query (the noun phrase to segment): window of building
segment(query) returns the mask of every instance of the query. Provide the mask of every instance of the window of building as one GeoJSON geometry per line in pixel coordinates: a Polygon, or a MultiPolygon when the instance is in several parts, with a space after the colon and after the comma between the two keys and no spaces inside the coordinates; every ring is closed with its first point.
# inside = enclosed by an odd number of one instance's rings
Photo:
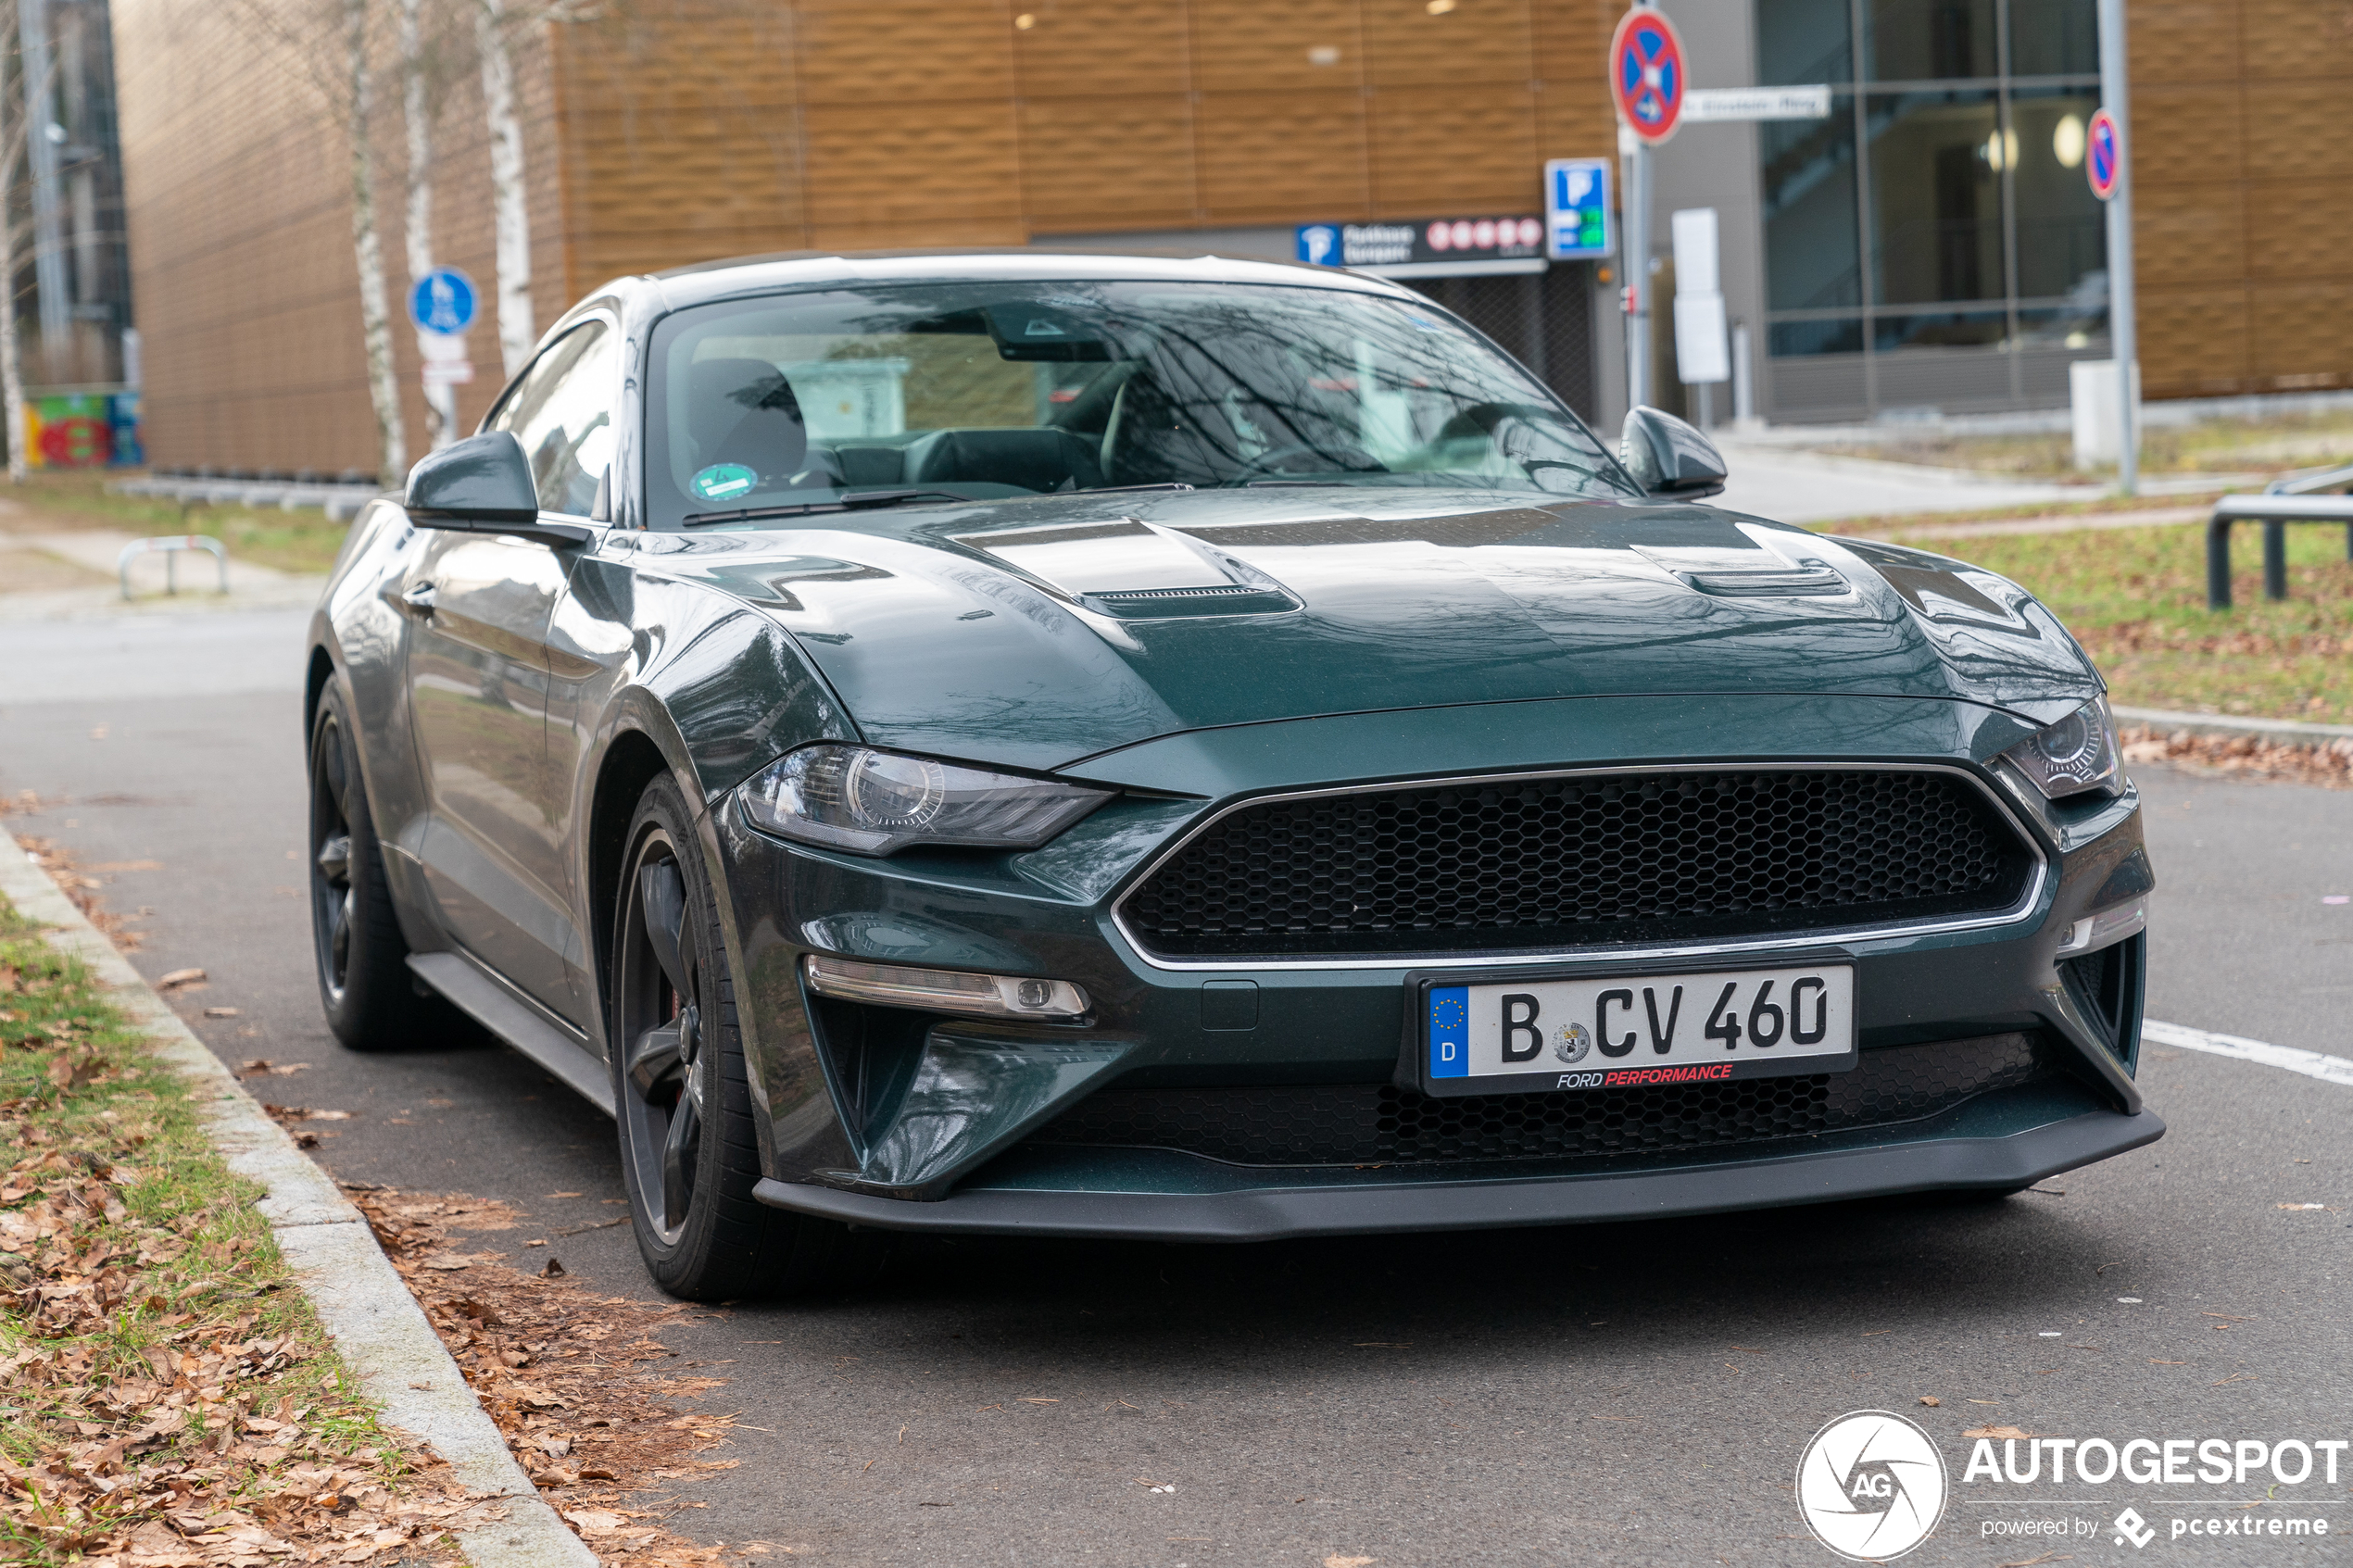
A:
{"type": "MultiPolygon", "coordinates": [[[[1758,81],[1768,85],[1827,82],[1834,92],[1828,120],[1765,123],[1758,128],[1770,358],[1824,361],[1801,378],[1810,398],[1874,414],[1918,377],[1881,374],[1878,358],[1951,348],[2095,352],[2107,343],[2105,234],[2100,206],[2090,194],[2082,169],[2084,129],[2099,99],[2095,0],[1756,0],[1758,81]],[[1833,358],[1848,357],[1850,374],[1834,373],[1833,358]]],[[[2033,398],[2053,371],[2020,362],[2007,370],[2006,390],[1977,375],[1969,383],[1990,400],[2033,398]]]]}

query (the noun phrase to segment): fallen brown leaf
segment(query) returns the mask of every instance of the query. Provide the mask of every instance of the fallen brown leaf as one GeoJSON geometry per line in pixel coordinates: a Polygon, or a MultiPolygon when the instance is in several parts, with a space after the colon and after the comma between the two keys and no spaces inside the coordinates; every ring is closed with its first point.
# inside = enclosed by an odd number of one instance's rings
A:
{"type": "Polygon", "coordinates": [[[174,970],[167,972],[155,983],[158,990],[168,991],[208,981],[207,972],[203,969],[191,967],[174,970]]]}
{"type": "Polygon", "coordinates": [[[1969,1438],[2014,1439],[2026,1439],[2038,1436],[2009,1425],[1995,1426],[1988,1425],[1963,1431],[1962,1436],[1969,1438]]]}
{"type": "Polygon", "coordinates": [[[671,1353],[654,1338],[661,1325],[696,1308],[662,1308],[587,1294],[571,1276],[527,1273],[486,1254],[458,1251],[457,1232],[512,1229],[518,1217],[509,1206],[459,1194],[429,1195],[344,1183],[526,1474],[561,1499],[560,1510],[607,1568],[724,1568],[720,1549],[698,1545],[661,1526],[661,1514],[635,1507],[634,1495],[658,1487],[669,1493],[685,1474],[731,1468],[737,1461],[700,1458],[738,1424],[725,1414],[683,1414],[675,1402],[724,1386],[716,1377],[661,1376],[656,1369],[671,1353]]]}
{"type": "Polygon", "coordinates": [[[1918,1401],[1920,1405],[1933,1408],[1941,1406],[1942,1400],[1936,1396],[1921,1396],[1918,1401]]]}

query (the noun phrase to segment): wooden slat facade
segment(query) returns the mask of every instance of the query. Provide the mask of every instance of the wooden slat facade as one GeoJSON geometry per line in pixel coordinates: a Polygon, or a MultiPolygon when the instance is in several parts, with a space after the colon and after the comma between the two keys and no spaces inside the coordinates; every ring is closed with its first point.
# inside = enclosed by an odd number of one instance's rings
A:
{"type": "MultiPolygon", "coordinates": [[[[1534,208],[1542,158],[1609,154],[1616,137],[1600,75],[1615,0],[1462,0],[1436,15],[1423,0],[635,0],[599,20],[550,28],[521,49],[540,323],[604,278],[734,255],[793,249],[1026,243],[1036,234],[1227,227],[1534,208]]],[[[115,0],[120,97],[137,307],[146,346],[148,445],[157,464],[263,470],[375,469],[341,137],[316,86],[251,35],[250,8],[115,0]]],[[[2353,383],[2353,206],[2329,197],[2353,172],[2353,48],[2340,0],[2136,0],[2133,10],[2145,384],[2153,396],[2353,383]]],[[[478,87],[469,74],[451,83],[439,124],[438,253],[490,288],[495,275],[478,87]]],[[[387,268],[402,282],[398,85],[386,69],[374,129],[387,268]]],[[[475,420],[498,386],[495,329],[485,320],[472,337],[480,380],[461,391],[461,418],[475,420]]],[[[413,341],[396,331],[412,456],[424,433],[413,341]]],[[[275,0],[288,23],[333,12],[330,0],[275,0]]]]}

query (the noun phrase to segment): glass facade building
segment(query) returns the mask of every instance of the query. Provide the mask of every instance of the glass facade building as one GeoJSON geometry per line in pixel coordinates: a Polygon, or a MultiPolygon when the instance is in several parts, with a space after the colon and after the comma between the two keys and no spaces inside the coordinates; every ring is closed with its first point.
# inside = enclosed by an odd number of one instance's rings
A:
{"type": "Polygon", "coordinates": [[[2013,406],[2064,392],[2067,361],[2105,349],[2107,285],[2103,213],[2082,173],[2086,125],[2099,103],[2095,0],[1755,0],[1759,84],[1830,84],[1834,107],[1827,120],[1767,122],[1758,131],[1766,303],[1765,345],[1781,413],[1874,415],[1908,406],[2013,406]]]}

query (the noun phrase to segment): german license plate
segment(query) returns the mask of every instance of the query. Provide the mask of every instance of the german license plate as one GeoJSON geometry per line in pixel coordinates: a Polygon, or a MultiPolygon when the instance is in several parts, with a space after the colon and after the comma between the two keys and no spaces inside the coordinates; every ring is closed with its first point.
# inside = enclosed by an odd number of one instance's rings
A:
{"type": "Polygon", "coordinates": [[[1423,1087],[1435,1096],[1517,1091],[1638,1087],[1844,1070],[1856,1065],[1855,970],[1850,963],[1819,964],[1730,971],[1465,981],[1426,976],[1423,981],[1423,1087]]]}

